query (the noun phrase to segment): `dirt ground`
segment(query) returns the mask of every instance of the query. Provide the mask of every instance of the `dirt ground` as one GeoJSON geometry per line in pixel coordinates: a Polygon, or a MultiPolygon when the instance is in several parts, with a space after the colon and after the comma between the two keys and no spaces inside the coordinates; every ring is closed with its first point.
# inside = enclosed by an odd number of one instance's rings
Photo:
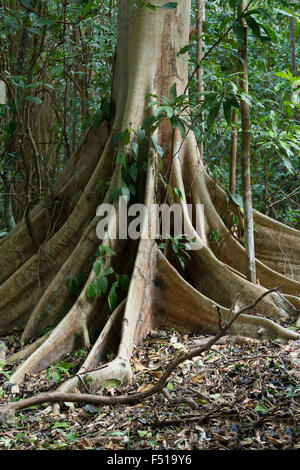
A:
{"type": "MultiPolygon", "coordinates": [[[[272,342],[260,342],[246,338],[225,336],[209,351],[182,364],[172,375],[163,393],[153,396],[134,406],[100,406],[66,403],[61,406],[61,415],[53,415],[51,406],[39,405],[21,412],[9,422],[0,425],[0,450],[16,449],[21,450],[90,450],[146,450],[293,450],[300,449],[300,372],[300,341],[282,345],[272,342]]],[[[208,340],[208,336],[182,335],[174,330],[152,332],[141,346],[135,348],[132,360],[134,380],[124,388],[116,381],[106,382],[100,393],[106,395],[116,395],[144,390],[159,379],[166,365],[177,355],[193,346],[199,346],[208,340]]],[[[0,404],[6,404],[12,400],[18,400],[45,391],[55,390],[60,383],[76,373],[88,351],[81,349],[63,358],[61,362],[53,364],[45,371],[27,378],[26,383],[12,387],[8,380],[15,366],[4,366],[0,371],[0,404]]],[[[2,354],[7,356],[19,349],[19,333],[15,331],[12,335],[1,338],[2,354]]],[[[112,352],[107,359],[114,357],[112,352]]]]}

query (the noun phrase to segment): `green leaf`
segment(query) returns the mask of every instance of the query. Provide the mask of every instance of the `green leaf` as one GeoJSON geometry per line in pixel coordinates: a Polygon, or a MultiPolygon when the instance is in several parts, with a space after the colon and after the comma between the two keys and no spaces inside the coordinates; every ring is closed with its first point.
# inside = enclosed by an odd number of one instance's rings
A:
{"type": "Polygon", "coordinates": [[[172,186],[168,185],[168,188],[169,192],[172,202],[176,201],[175,200],[174,193],[172,186]]]}
{"type": "Polygon", "coordinates": [[[122,131],[118,132],[114,137],[113,142],[114,146],[117,146],[121,139],[122,139],[123,133],[122,131]]]}
{"type": "Polygon", "coordinates": [[[58,383],[61,379],[61,373],[60,375],[59,371],[55,370],[52,373],[52,378],[54,381],[54,382],[58,383]]]}
{"type": "Polygon", "coordinates": [[[270,410],[265,406],[266,405],[260,404],[255,407],[255,411],[265,413],[266,413],[270,410]]]}
{"type": "Polygon", "coordinates": [[[183,198],[183,196],[181,190],[177,188],[172,188],[174,189],[174,193],[176,194],[178,198],[182,200],[183,198]]]}
{"type": "Polygon", "coordinates": [[[215,101],[212,105],[209,112],[207,119],[207,125],[208,129],[211,129],[218,114],[221,103],[221,101],[215,101]]]}
{"type": "Polygon", "coordinates": [[[121,195],[125,198],[128,203],[130,199],[130,191],[128,187],[126,186],[122,186],[121,189],[121,195]]]}
{"type": "MultiPolygon", "coordinates": [[[[105,388],[113,388],[117,389],[120,388],[122,382],[116,379],[109,379],[104,382],[101,387],[102,389],[105,388]]],[[[116,431],[118,432],[108,433],[106,434],[113,435],[124,435],[122,434],[124,433],[116,431]]]]}
{"type": "Polygon", "coordinates": [[[165,4],[160,8],[170,10],[178,8],[177,7],[177,2],[169,2],[165,4]]]}
{"type": "Polygon", "coordinates": [[[280,153],[280,157],[283,162],[285,166],[291,174],[292,173],[295,171],[293,167],[292,162],[282,153],[280,153]]]}
{"type": "Polygon", "coordinates": [[[129,184],[128,187],[129,190],[133,197],[137,196],[136,195],[136,188],[133,184],[129,184]]]}
{"type": "Polygon", "coordinates": [[[134,139],[131,143],[132,150],[134,154],[134,155],[137,159],[138,155],[139,146],[138,144],[134,139]]]}
{"type": "Polygon", "coordinates": [[[114,272],[113,268],[110,266],[109,266],[105,268],[101,274],[103,276],[108,276],[114,272]]]}
{"type": "Polygon", "coordinates": [[[33,96],[27,96],[25,99],[34,103],[35,104],[42,104],[42,100],[37,97],[33,96]]]}
{"type": "Polygon", "coordinates": [[[252,31],[255,36],[260,39],[261,39],[260,25],[257,22],[252,16],[246,16],[245,19],[248,25],[252,31]]]}
{"type": "Polygon", "coordinates": [[[118,281],[117,281],[112,284],[108,298],[109,309],[110,307],[111,311],[113,311],[117,305],[117,300],[118,300],[117,296],[116,289],[118,286],[118,281]]]}
{"type": "Polygon", "coordinates": [[[110,199],[111,202],[115,202],[118,201],[122,193],[121,190],[121,188],[115,188],[112,192],[109,199],[110,199]]]}
{"type": "Polygon", "coordinates": [[[153,115],[151,116],[150,116],[146,118],[145,119],[142,125],[142,128],[141,129],[143,130],[147,128],[152,126],[156,121],[157,120],[155,116],[153,115]]]}
{"type": "Polygon", "coordinates": [[[127,128],[123,133],[122,140],[124,145],[128,145],[130,141],[130,132],[127,128]]]}
{"type": "Polygon", "coordinates": [[[95,289],[92,283],[91,283],[87,286],[86,290],[86,294],[89,299],[92,299],[96,297],[96,294],[95,289]]]}
{"type": "Polygon", "coordinates": [[[48,18],[44,17],[46,18],[38,18],[34,26],[52,26],[56,24],[56,20],[54,19],[48,18]]]}
{"type": "Polygon", "coordinates": [[[137,165],[132,165],[130,168],[130,175],[133,181],[135,182],[137,181],[138,173],[138,169],[137,165]]]}
{"type": "Polygon", "coordinates": [[[107,277],[104,276],[106,275],[101,274],[93,283],[95,290],[96,294],[99,296],[106,292],[108,286],[108,282],[107,277]]]}
{"type": "Polygon", "coordinates": [[[124,274],[122,276],[121,274],[119,281],[120,279],[120,284],[124,292],[127,293],[129,289],[130,283],[130,277],[124,274]]]}
{"type": "Polygon", "coordinates": [[[216,230],[210,233],[210,241],[213,243],[215,243],[219,241],[220,237],[220,232],[217,228],[216,230]]]}
{"type": "Polygon", "coordinates": [[[231,104],[228,100],[223,102],[223,106],[224,116],[228,124],[231,125],[231,104]]]}
{"type": "Polygon", "coordinates": [[[243,199],[241,195],[234,193],[236,194],[233,194],[229,193],[229,195],[231,199],[237,206],[242,207],[243,207],[243,199]]]}
{"type": "Polygon", "coordinates": [[[177,92],[176,83],[175,83],[171,86],[170,93],[170,100],[171,102],[175,102],[177,97],[177,92]]]}
{"type": "Polygon", "coordinates": [[[238,21],[234,21],[232,27],[233,25],[233,30],[239,41],[243,41],[244,37],[244,32],[243,28],[239,22],[238,21]]]}
{"type": "Polygon", "coordinates": [[[33,7],[32,8],[32,4],[31,0],[21,0],[21,4],[22,4],[26,7],[32,9],[33,7]]]}
{"type": "Polygon", "coordinates": [[[192,44],[189,44],[183,47],[183,48],[179,50],[178,54],[177,54],[178,56],[183,54],[187,52],[191,47],[192,44]]]}
{"type": "Polygon", "coordinates": [[[101,256],[105,254],[116,255],[116,254],[111,248],[104,245],[100,245],[98,248],[99,255],[101,256]]]}
{"type": "Polygon", "coordinates": [[[183,121],[178,118],[177,117],[178,124],[177,126],[182,138],[184,139],[186,137],[186,133],[185,128],[183,121]]]}
{"type": "Polygon", "coordinates": [[[264,30],[271,40],[275,43],[277,43],[277,35],[275,31],[270,28],[266,25],[264,24],[260,24],[260,25],[264,30]]]}
{"type": "Polygon", "coordinates": [[[164,152],[162,148],[158,143],[154,136],[151,136],[151,140],[154,148],[155,150],[158,154],[160,158],[162,158],[164,154],[164,152]]]}
{"type": "Polygon", "coordinates": [[[137,134],[139,142],[141,142],[145,137],[145,130],[140,127],[142,126],[139,126],[137,132],[137,134]]]}
{"type": "Polygon", "coordinates": [[[101,270],[101,266],[99,262],[97,261],[93,263],[93,269],[96,275],[99,276],[101,270]]]}

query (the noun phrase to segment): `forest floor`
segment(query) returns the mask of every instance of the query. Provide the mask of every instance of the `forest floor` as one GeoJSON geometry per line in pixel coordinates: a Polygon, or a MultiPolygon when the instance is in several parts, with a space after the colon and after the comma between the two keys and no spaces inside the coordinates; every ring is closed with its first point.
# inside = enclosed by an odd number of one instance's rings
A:
{"type": "MultiPolygon", "coordinates": [[[[100,406],[66,403],[61,406],[61,415],[53,415],[51,406],[39,405],[20,412],[11,422],[0,425],[0,450],[10,449],[29,450],[57,449],[78,450],[123,450],[157,449],[186,450],[194,449],[207,450],[249,450],[253,449],[268,450],[281,450],[300,449],[300,340],[281,346],[275,342],[263,342],[239,337],[235,338],[226,336],[205,353],[182,364],[171,376],[164,393],[155,395],[136,405],[100,406]]],[[[200,345],[207,341],[208,336],[182,335],[174,330],[152,332],[140,347],[135,349],[132,359],[135,380],[124,388],[115,381],[110,381],[100,392],[105,395],[116,395],[144,390],[157,380],[165,367],[174,357],[188,348],[200,345]]],[[[28,377],[25,384],[13,388],[6,382],[14,367],[6,365],[0,372],[0,404],[6,404],[12,400],[18,400],[45,391],[55,390],[60,383],[76,373],[87,351],[79,350],[39,374],[28,377]]],[[[2,338],[10,354],[19,348],[19,332],[2,338]]]]}

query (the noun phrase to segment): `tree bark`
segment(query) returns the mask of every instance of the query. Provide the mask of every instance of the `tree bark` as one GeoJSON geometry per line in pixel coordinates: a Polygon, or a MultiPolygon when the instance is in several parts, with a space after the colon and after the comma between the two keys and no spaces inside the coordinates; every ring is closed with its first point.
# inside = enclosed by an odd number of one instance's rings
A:
{"type": "MultiPolygon", "coordinates": [[[[250,156],[250,141],[251,137],[250,130],[250,112],[249,105],[244,99],[240,99],[240,103],[242,127],[241,148],[241,161],[242,183],[243,197],[244,219],[244,232],[245,246],[247,257],[247,279],[255,284],[256,281],[255,253],[254,240],[253,208],[252,203],[251,177],[250,156]]],[[[247,49],[247,22],[241,17],[246,8],[246,1],[243,0],[238,8],[238,18],[243,30],[243,42],[240,46],[240,85],[244,93],[248,93],[247,49]]]]}
{"type": "MultiPolygon", "coordinates": [[[[205,12],[205,0],[198,0],[197,25],[197,44],[196,63],[199,65],[203,58],[203,23],[205,12]]],[[[204,99],[203,94],[203,68],[199,67],[197,70],[197,84],[198,100],[200,104],[204,99]]],[[[204,135],[202,135],[201,142],[199,143],[199,147],[200,157],[203,158],[203,141],[204,135]]],[[[204,129],[203,122],[202,124],[202,129],[204,129]]],[[[202,119],[203,121],[203,114],[202,119]]]]}
{"type": "MultiPolygon", "coordinates": [[[[183,140],[178,130],[174,130],[167,119],[140,143],[132,133],[131,138],[138,146],[139,170],[136,199],[149,209],[156,202],[160,165],[160,159],[152,145],[150,137],[155,137],[164,151],[163,165],[170,170],[168,184],[182,195],[175,200],[181,207],[187,235],[194,240],[196,249],[190,251],[184,270],[178,271],[175,262],[168,252],[162,253],[155,240],[148,237],[150,225],[149,216],[142,220],[140,240],[109,239],[110,229],[118,228],[118,206],[108,221],[108,230],[100,241],[95,234],[99,218],[95,214],[98,203],[111,201],[112,192],[124,185],[121,162],[115,162],[120,153],[130,155],[130,146],[120,141],[116,149],[114,138],[116,134],[127,129],[137,130],[154,109],[145,108],[145,95],[169,96],[172,85],[176,84],[177,96],[184,93],[188,80],[187,58],[176,55],[188,42],[190,25],[190,1],[179,2],[175,11],[158,8],[155,12],[126,0],[121,0],[119,4],[118,35],[113,94],[116,112],[105,146],[101,148],[101,139],[93,141],[96,149],[87,140],[83,147],[85,156],[80,162],[81,167],[92,152],[101,152],[98,162],[94,162],[94,170],[68,219],[50,238],[41,251],[32,253],[0,286],[0,326],[3,334],[18,326],[24,326],[23,342],[33,338],[49,320],[55,328],[20,366],[11,377],[11,382],[22,382],[28,374],[36,373],[78,346],[89,347],[94,344],[81,370],[82,378],[92,377],[93,389],[97,389],[105,380],[116,379],[124,383],[132,378],[130,359],[133,346],[139,343],[152,328],[174,325],[182,330],[197,332],[219,332],[219,311],[227,318],[233,303],[239,309],[251,304],[250,312],[240,316],[230,333],[261,338],[276,339],[283,342],[299,338],[298,334],[276,323],[297,315],[299,308],[300,276],[291,279],[256,260],[261,286],[246,280],[247,256],[243,247],[232,236],[226,224],[231,210],[224,193],[206,174],[193,133],[189,132],[183,140]],[[92,268],[94,252],[99,244],[109,247],[118,254],[105,258],[105,267],[113,267],[115,271],[132,275],[126,299],[120,295],[119,304],[112,314],[108,308],[107,293],[92,300],[87,297],[87,286],[98,277],[92,268]],[[84,284],[74,300],[64,281],[68,275],[77,276],[85,269],[84,284]],[[200,203],[204,205],[204,216],[199,232],[194,228],[195,220],[188,210],[187,201],[191,201],[197,212],[200,203]],[[107,191],[102,200],[97,190],[99,178],[108,182],[107,191]],[[209,234],[217,229],[220,233],[220,243],[210,243],[209,234]],[[107,347],[116,351],[116,358],[107,363],[107,347]],[[273,288],[283,283],[283,295],[274,290],[267,292],[267,288],[273,288]],[[142,163],[147,163],[147,173],[142,168],[142,163]],[[259,305],[254,300],[262,296],[259,305]],[[101,360],[106,363],[99,367],[101,360]]],[[[257,215],[261,254],[274,251],[276,258],[269,261],[276,269],[286,259],[281,255],[289,248],[295,266],[300,264],[300,232],[257,215]],[[280,251],[276,244],[279,233],[281,237],[280,251]],[[265,230],[272,236],[264,237],[265,230]]],[[[74,377],[58,388],[61,393],[72,392],[78,380],[74,377]]],[[[160,7],[165,4],[165,0],[156,0],[155,5],[160,7]]],[[[0,244],[1,259],[5,244],[0,244]]]]}

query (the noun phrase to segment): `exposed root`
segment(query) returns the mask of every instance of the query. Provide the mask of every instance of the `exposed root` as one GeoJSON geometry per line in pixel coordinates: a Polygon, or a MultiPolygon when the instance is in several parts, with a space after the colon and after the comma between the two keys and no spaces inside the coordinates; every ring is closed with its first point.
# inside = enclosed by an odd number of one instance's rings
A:
{"type": "MultiPolygon", "coordinates": [[[[218,307],[221,311],[225,319],[229,317],[230,309],[217,304],[212,300],[200,293],[181,277],[174,267],[169,263],[161,252],[157,250],[157,259],[156,298],[160,305],[158,312],[157,322],[162,325],[168,327],[172,326],[176,328],[180,331],[187,331],[214,333],[219,332],[219,319],[217,309],[218,307]]],[[[300,335],[295,332],[284,328],[271,320],[260,316],[241,314],[234,323],[229,331],[230,334],[234,334],[243,335],[259,339],[270,339],[282,342],[286,342],[292,339],[298,339],[300,335]]],[[[260,299],[259,305],[265,300],[266,292],[270,297],[271,291],[264,291],[261,295],[265,296],[260,299]]],[[[246,310],[253,311],[257,305],[252,301],[246,310]]]]}
{"type": "MultiPolygon", "coordinates": [[[[73,392],[75,388],[82,390],[82,384],[88,383],[89,392],[90,391],[99,389],[99,382],[102,383],[106,380],[108,363],[99,367],[100,361],[105,361],[107,353],[112,350],[113,345],[120,340],[120,333],[123,315],[126,302],[125,298],[114,311],[107,321],[101,333],[80,369],[75,376],[62,384],[57,391],[66,393],[69,392],[73,392]],[[81,382],[78,379],[80,376],[81,382]]],[[[123,374],[121,378],[119,374],[116,378],[125,384],[131,377],[131,371],[130,367],[124,367],[124,361],[122,361],[121,370],[123,374]]],[[[121,358],[117,358],[115,361],[120,364],[121,358]]],[[[114,378],[113,375],[107,378],[114,378]]],[[[114,365],[111,370],[115,369],[114,365]]]]}
{"type": "MultiPolygon", "coordinates": [[[[48,393],[43,393],[34,397],[12,403],[7,406],[0,407],[0,421],[6,420],[9,416],[13,415],[18,411],[38,404],[47,403],[76,402],[81,402],[90,403],[98,405],[133,404],[138,403],[147,398],[163,390],[171,373],[182,363],[195,357],[210,349],[216,342],[230,330],[241,314],[246,311],[250,307],[245,307],[229,317],[217,335],[200,347],[194,348],[187,352],[180,355],[176,358],[168,365],[163,374],[156,384],[149,389],[141,392],[130,395],[125,395],[109,397],[89,394],[67,393],[60,392],[48,393]]],[[[121,358],[117,358],[110,363],[110,374],[106,377],[111,379],[114,366],[123,367],[121,358]]],[[[261,299],[259,298],[254,302],[258,303],[261,299]]],[[[221,320],[220,325],[223,324],[221,320]]]]}
{"type": "MultiPolygon", "coordinates": [[[[217,243],[210,243],[210,247],[218,259],[245,276],[247,262],[244,248],[233,235],[229,229],[232,224],[232,215],[235,211],[226,200],[224,191],[205,173],[202,162],[197,159],[197,146],[192,135],[188,135],[184,146],[184,151],[188,158],[184,158],[183,177],[184,185],[188,190],[192,203],[203,203],[205,219],[205,236],[208,240],[210,233],[218,229],[221,237],[217,243]]],[[[275,222],[264,216],[263,221],[268,221],[273,233],[262,232],[262,228],[257,230],[255,238],[256,256],[256,269],[258,282],[267,288],[271,288],[275,285],[282,285],[282,292],[295,296],[300,295],[300,284],[295,274],[294,279],[289,279],[279,265],[283,258],[287,264],[287,255],[283,252],[288,252],[292,260],[294,253],[290,247],[290,243],[295,248],[296,260],[300,244],[300,232],[275,222]],[[260,255],[261,252],[272,254],[279,260],[277,264],[263,264],[263,259],[260,255]],[[282,239],[282,244],[279,249],[278,241],[282,239]],[[283,231],[286,231],[284,239],[281,235],[283,231]]],[[[262,218],[256,214],[256,225],[262,218]]],[[[296,272],[298,268],[297,262],[293,261],[296,272]]]]}
{"type": "Polygon", "coordinates": [[[106,148],[86,188],[83,192],[74,210],[64,225],[54,235],[37,254],[33,256],[24,264],[4,283],[0,287],[0,334],[4,334],[12,330],[14,326],[24,327],[31,309],[66,260],[71,254],[86,226],[94,217],[99,200],[97,196],[98,181],[101,176],[108,180],[111,170],[110,154],[111,144],[110,138],[107,143],[106,148]]]}
{"type": "MultiPolygon", "coordinates": [[[[275,271],[285,276],[292,282],[287,282],[282,291],[294,295],[299,295],[300,291],[300,232],[262,214],[254,210],[254,220],[256,225],[255,242],[255,249],[257,258],[262,262],[257,264],[259,278],[261,283],[265,285],[272,276],[275,271]],[[296,284],[293,280],[298,281],[296,284]]],[[[232,215],[237,210],[226,200],[225,193],[207,174],[204,175],[206,182],[212,200],[212,204],[218,211],[219,216],[222,219],[224,226],[230,227],[232,224],[232,215]]],[[[223,250],[225,254],[229,250],[223,250]]],[[[242,267],[241,272],[245,272],[242,267]]],[[[230,238],[227,233],[227,238],[230,238]]]]}
{"type": "Polygon", "coordinates": [[[90,323],[95,322],[92,328],[97,328],[97,323],[101,322],[101,318],[96,319],[102,299],[97,299],[92,302],[88,301],[86,294],[86,286],[95,279],[95,273],[92,271],[80,295],[68,313],[52,332],[46,341],[15,371],[10,380],[13,383],[19,383],[23,381],[26,374],[30,374],[38,372],[46,368],[52,361],[60,359],[63,355],[72,352],[76,346],[90,347],[90,343],[88,329],[90,323]]]}
{"type": "MultiPolygon", "coordinates": [[[[151,304],[149,295],[152,288],[151,275],[152,277],[151,267],[153,264],[153,250],[156,248],[152,241],[147,238],[150,220],[145,217],[141,231],[141,240],[140,240],[128,295],[120,335],[121,338],[117,356],[114,360],[103,366],[93,371],[89,370],[99,364],[99,356],[103,349],[110,335],[115,335],[115,331],[113,327],[118,320],[125,305],[121,304],[108,321],[104,329],[82,368],[82,373],[87,374],[92,380],[92,389],[97,390],[105,380],[112,379],[116,379],[122,382],[129,380],[132,374],[131,372],[130,361],[133,344],[139,342],[147,333],[152,325],[151,304]],[[88,368],[89,372],[84,372],[88,368]]],[[[146,204],[150,205],[153,200],[154,182],[152,152],[150,152],[149,158],[148,175],[145,199],[146,204]]],[[[63,390],[71,390],[78,381],[72,379],[61,386],[63,390]]]]}
{"type": "MultiPolygon", "coordinates": [[[[173,131],[168,122],[164,122],[153,135],[164,151],[164,161],[169,185],[181,191],[180,202],[186,227],[185,233],[195,240],[194,250],[190,251],[191,261],[187,263],[182,277],[158,249],[150,234],[150,221],[146,215],[143,221],[127,298],[107,320],[108,309],[105,296],[90,302],[86,295],[86,286],[95,279],[95,272],[91,272],[75,304],[66,288],[64,277],[78,275],[81,270],[88,276],[86,269],[96,243],[95,226],[98,219],[94,217],[97,205],[102,201],[97,195],[99,179],[106,180],[113,174],[107,198],[112,190],[122,185],[120,164],[115,165],[112,143],[114,133],[128,128],[137,129],[145,118],[144,97],[149,93],[167,96],[171,87],[176,83],[178,95],[184,93],[188,72],[187,61],[177,59],[176,52],[188,42],[189,26],[187,18],[188,2],[178,2],[176,13],[168,11],[146,12],[128,2],[120,2],[119,20],[122,24],[118,44],[113,98],[116,104],[116,118],[101,159],[69,218],[41,250],[21,266],[23,258],[16,253],[18,269],[0,288],[0,333],[24,324],[31,315],[22,338],[24,342],[48,322],[54,321],[56,314],[66,315],[46,339],[14,373],[10,382],[19,383],[24,380],[25,374],[37,373],[79,345],[89,348],[94,336],[104,328],[77,376],[66,382],[57,393],[45,394],[12,404],[7,410],[18,410],[35,404],[47,402],[81,401],[97,404],[135,403],[162,390],[170,373],[182,362],[209,349],[226,332],[262,339],[266,338],[281,341],[300,338],[298,334],[274,323],[273,319],[281,320],[298,313],[299,307],[299,255],[299,232],[280,227],[281,232],[280,247],[275,244],[274,259],[266,266],[257,260],[257,269],[260,285],[252,284],[245,279],[245,250],[231,234],[229,219],[231,210],[221,190],[215,190],[197,158],[197,144],[190,131],[183,144],[178,130],[173,131]],[[92,390],[97,390],[107,379],[116,379],[124,383],[131,378],[130,361],[133,345],[138,344],[153,326],[164,324],[186,331],[217,333],[216,337],[201,347],[181,356],[168,366],[164,375],[150,390],[130,396],[108,397],[66,392],[84,384],[86,378],[92,378],[92,390]],[[204,222],[197,234],[194,222],[188,213],[187,202],[204,205],[204,222]],[[293,255],[287,248],[290,240],[297,255],[290,269],[291,279],[285,278],[281,254],[293,255]],[[117,356],[110,363],[100,364],[108,347],[112,347],[112,338],[118,342],[117,356]],[[218,228],[221,234],[220,243],[212,245],[209,234],[218,228]],[[281,285],[286,298],[273,287],[281,285]],[[151,48],[144,38],[145,33],[151,42],[151,48]],[[278,267],[281,274],[271,270],[278,267]]],[[[139,166],[149,157],[145,192],[144,176],[140,177],[137,186],[137,200],[144,200],[147,209],[155,202],[155,182],[161,169],[147,139],[139,147],[139,166]]],[[[273,243],[263,241],[264,232],[259,228],[258,254],[264,246],[272,255],[273,243]]],[[[258,218],[262,224],[267,223],[271,240],[278,235],[278,226],[258,218]]],[[[109,240],[108,235],[101,242],[115,251],[121,241],[109,240]]],[[[111,214],[107,233],[118,224],[118,212],[111,214]]]]}
{"type": "MultiPolygon", "coordinates": [[[[195,243],[201,249],[191,251],[190,255],[192,259],[192,263],[187,263],[187,270],[194,285],[200,292],[220,305],[229,308],[237,294],[239,294],[239,305],[243,305],[251,303],[255,298],[266,290],[262,287],[251,283],[217,259],[209,248],[203,243],[195,229],[189,217],[185,202],[185,197],[183,197],[180,202],[183,212],[185,229],[190,237],[195,239],[195,243]]],[[[264,316],[275,319],[285,318],[290,315],[296,313],[296,309],[280,295],[274,293],[262,301],[253,313],[263,313],[264,316]]],[[[173,186],[179,188],[184,196],[185,189],[182,175],[186,175],[184,171],[182,174],[179,158],[175,158],[173,164],[172,182],[173,186]]],[[[190,161],[192,148],[195,153],[196,144],[191,147],[194,139],[192,135],[190,138],[185,141],[182,151],[184,161],[190,161]]],[[[207,205],[210,209],[208,194],[204,193],[203,199],[205,203],[204,207],[205,211],[207,205]]],[[[197,169],[194,168],[193,174],[190,168],[188,173],[193,175],[197,183],[197,169]]],[[[189,188],[193,188],[193,183],[190,176],[189,188]]],[[[179,148],[179,143],[173,147],[179,148]]],[[[208,222],[211,217],[207,215],[208,222]]],[[[209,210],[204,213],[208,214],[209,210]]]]}
{"type": "MultiPolygon", "coordinates": [[[[35,206],[31,212],[31,223],[37,242],[41,245],[50,235],[49,230],[53,230],[54,226],[60,225],[65,221],[75,206],[90,177],[96,166],[107,139],[107,129],[106,122],[102,121],[97,129],[93,128],[89,128],[79,143],[72,157],[67,163],[63,171],[55,184],[54,189],[56,196],[56,203],[59,204],[59,221],[52,220],[52,229],[45,224],[45,207],[41,204],[35,206]]],[[[0,241],[1,250],[0,267],[0,285],[4,282],[34,254],[36,250],[29,235],[25,222],[23,221],[18,224],[16,228],[0,241]]]]}
{"type": "MultiPolygon", "coordinates": [[[[99,217],[95,217],[90,223],[84,232],[81,238],[72,252],[55,276],[33,310],[22,335],[22,342],[24,343],[29,339],[51,323],[58,322],[58,313],[64,313],[70,308],[73,301],[71,290],[67,287],[66,278],[68,277],[73,278],[81,274],[84,282],[90,274],[86,271],[90,269],[96,248],[100,241],[97,237],[96,232],[96,227],[99,217]]],[[[115,171],[105,198],[104,202],[108,202],[111,192],[118,186],[120,176],[119,171],[115,171]]],[[[110,223],[116,224],[116,220],[110,223]]]]}

